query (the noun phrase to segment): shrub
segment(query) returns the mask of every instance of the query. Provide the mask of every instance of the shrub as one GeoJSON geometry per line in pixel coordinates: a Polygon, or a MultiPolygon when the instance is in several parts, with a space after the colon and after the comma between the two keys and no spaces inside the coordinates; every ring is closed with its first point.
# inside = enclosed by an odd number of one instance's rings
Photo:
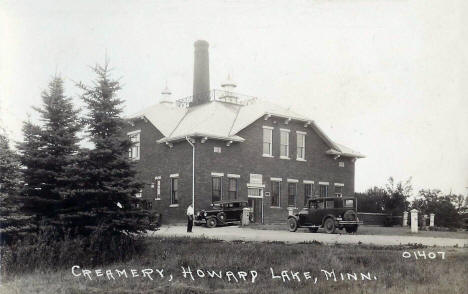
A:
{"type": "Polygon", "coordinates": [[[95,231],[91,235],[86,237],[82,236],[71,238],[69,233],[63,238],[57,238],[58,235],[52,230],[43,230],[37,234],[33,235],[14,244],[4,246],[0,249],[1,263],[1,274],[9,275],[20,274],[37,270],[47,271],[68,268],[74,265],[96,266],[109,263],[126,261],[142,252],[144,248],[144,244],[143,237],[122,234],[118,235],[105,235],[100,231],[95,231]]]}

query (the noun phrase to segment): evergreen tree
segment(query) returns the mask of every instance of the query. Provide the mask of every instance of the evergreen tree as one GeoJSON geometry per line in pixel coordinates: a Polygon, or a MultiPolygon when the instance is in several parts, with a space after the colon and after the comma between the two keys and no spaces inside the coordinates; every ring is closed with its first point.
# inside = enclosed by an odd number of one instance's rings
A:
{"type": "Polygon", "coordinates": [[[20,209],[20,199],[18,196],[18,191],[21,183],[20,162],[17,154],[10,149],[8,137],[0,132],[0,243],[8,242],[9,243],[15,240],[23,235],[31,229],[28,221],[29,217],[23,215],[20,209]]]}
{"type": "Polygon", "coordinates": [[[63,82],[61,78],[56,77],[50,82],[48,90],[42,93],[42,108],[34,108],[39,112],[42,124],[38,126],[26,121],[23,128],[24,136],[24,142],[19,144],[18,148],[21,152],[21,163],[25,168],[24,173],[25,187],[22,192],[25,197],[24,206],[24,211],[35,216],[36,223],[53,226],[57,229],[61,229],[60,212],[64,199],[70,197],[70,191],[75,187],[77,178],[76,173],[76,155],[79,149],[77,132],[82,128],[78,116],[78,111],[73,106],[71,99],[64,95],[63,82]]]}
{"type": "Polygon", "coordinates": [[[119,106],[124,102],[117,97],[117,92],[121,89],[118,81],[111,79],[109,72],[108,65],[101,66],[97,65],[94,69],[97,78],[91,87],[82,83],[78,85],[83,91],[82,99],[88,105],[88,112],[84,120],[86,124],[90,141],[94,144],[94,148],[83,151],[80,155],[80,174],[82,186],[73,191],[75,196],[69,200],[70,214],[66,214],[68,223],[83,234],[88,234],[97,230],[109,235],[120,235],[124,233],[140,233],[152,228],[149,212],[139,209],[136,204],[140,202],[135,196],[143,186],[135,180],[136,173],[133,162],[128,158],[128,150],[131,146],[131,142],[124,132],[127,123],[121,116],[122,110],[119,106]],[[79,207],[78,211],[72,215],[74,207],[79,207]]]}

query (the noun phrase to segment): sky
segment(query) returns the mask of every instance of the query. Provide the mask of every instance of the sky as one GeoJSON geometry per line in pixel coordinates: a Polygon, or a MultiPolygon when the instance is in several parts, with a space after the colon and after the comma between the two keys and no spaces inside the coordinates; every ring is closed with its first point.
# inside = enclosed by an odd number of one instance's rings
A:
{"type": "Polygon", "coordinates": [[[209,41],[211,88],[219,88],[229,72],[238,85],[237,92],[262,98],[287,107],[310,117],[334,140],[368,156],[356,162],[356,191],[363,191],[372,186],[384,186],[390,176],[401,182],[412,177],[415,194],[419,189],[428,188],[467,195],[468,191],[468,114],[467,84],[468,46],[466,15],[468,4],[466,0],[387,0],[245,1],[19,1],[1,0],[0,5],[0,122],[13,140],[22,140],[21,127],[24,120],[38,118],[31,106],[41,106],[41,93],[54,75],[64,78],[66,92],[78,106],[82,106],[75,82],[90,83],[94,77],[90,67],[109,58],[115,78],[120,78],[123,88],[119,94],[125,101],[125,114],[131,114],[157,102],[166,81],[175,98],[192,95],[193,63],[193,41],[200,39],[209,41]]]}

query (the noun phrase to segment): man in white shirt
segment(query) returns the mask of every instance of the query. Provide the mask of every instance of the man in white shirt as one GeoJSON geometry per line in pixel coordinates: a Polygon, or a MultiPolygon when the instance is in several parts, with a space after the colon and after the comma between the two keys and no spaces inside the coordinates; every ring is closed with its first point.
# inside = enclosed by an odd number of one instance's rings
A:
{"type": "Polygon", "coordinates": [[[194,214],[194,210],[192,204],[190,204],[187,209],[187,213],[186,211],[188,223],[187,224],[187,232],[192,232],[193,220],[194,214]]]}

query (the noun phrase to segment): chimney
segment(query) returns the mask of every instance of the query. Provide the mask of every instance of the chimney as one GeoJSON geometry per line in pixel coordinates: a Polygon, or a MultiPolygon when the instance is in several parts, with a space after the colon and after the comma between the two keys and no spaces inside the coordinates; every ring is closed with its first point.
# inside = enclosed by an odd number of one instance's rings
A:
{"type": "Polygon", "coordinates": [[[210,101],[210,92],[209,69],[209,60],[208,49],[209,45],[207,41],[203,40],[199,40],[194,43],[194,69],[193,92],[193,100],[191,106],[199,105],[210,101]]]}

